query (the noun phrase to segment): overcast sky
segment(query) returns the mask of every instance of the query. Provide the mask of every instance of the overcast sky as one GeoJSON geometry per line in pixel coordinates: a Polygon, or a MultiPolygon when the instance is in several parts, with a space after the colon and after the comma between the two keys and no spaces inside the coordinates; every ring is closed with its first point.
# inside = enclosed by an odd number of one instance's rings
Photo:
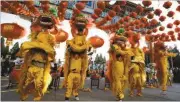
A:
{"type": "MultiPolygon", "coordinates": [[[[23,19],[18,16],[1,12],[0,14],[1,16],[1,23],[17,23],[22,26],[26,29],[26,36],[23,37],[23,38],[16,40],[13,41],[13,44],[17,42],[21,43],[20,44],[28,40],[27,37],[30,33],[30,28],[31,22],[28,21],[23,19]]],[[[108,59],[109,57],[107,52],[109,48],[109,38],[107,34],[103,31],[99,29],[95,28],[91,28],[90,30],[89,28],[89,33],[87,38],[91,37],[92,36],[97,35],[101,37],[105,40],[105,44],[100,48],[98,48],[96,54],[94,54],[93,57],[94,60],[95,56],[95,55],[100,53],[108,59]]],[[[175,10],[178,5],[179,4],[175,1],[172,1],[173,3],[172,7],[168,10],[164,9],[162,6],[164,2],[165,1],[152,1],[152,3],[151,7],[154,7],[154,9],[159,8],[164,12],[160,15],[162,15],[166,16],[168,11],[175,11],[175,10]]],[[[57,54],[56,59],[59,59],[64,60],[65,44],[65,41],[64,43],[61,43],[59,48],[56,48],[56,50],[57,54]]],[[[66,20],[62,22],[61,28],[67,32],[69,33],[69,38],[67,39],[71,39],[72,37],[69,22],[66,20]]],[[[176,12],[174,18],[174,19],[166,17],[166,21],[165,21],[161,24],[165,26],[170,22],[172,23],[175,21],[173,20],[179,19],[180,21],[180,13],[178,12],[176,12]]],[[[177,42],[170,42],[165,44],[173,47],[174,45],[178,46],[179,51],[180,49],[180,41],[175,41],[177,42]]],[[[142,37],[140,42],[140,46],[141,48],[145,46],[147,46],[143,37],[142,37]]],[[[142,4],[141,1],[133,1],[133,2],[142,4]]],[[[166,28],[164,32],[171,30],[166,28]]],[[[175,26],[174,25],[172,29],[174,30],[175,26]]],[[[159,19],[157,18],[159,17],[155,16],[156,19],[159,19]]],[[[156,32],[159,33],[164,33],[162,32],[156,32]]],[[[178,33],[174,34],[177,35],[177,34],[178,33]]]]}

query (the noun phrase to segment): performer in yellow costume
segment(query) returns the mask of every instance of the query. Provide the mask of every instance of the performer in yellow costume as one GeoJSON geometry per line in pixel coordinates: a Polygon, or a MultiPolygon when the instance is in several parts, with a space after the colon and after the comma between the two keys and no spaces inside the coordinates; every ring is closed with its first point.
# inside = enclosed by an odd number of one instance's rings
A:
{"type": "Polygon", "coordinates": [[[124,87],[126,80],[127,82],[127,77],[125,76],[124,57],[129,54],[130,54],[129,51],[126,51],[121,48],[125,48],[126,44],[125,43],[127,40],[127,38],[121,35],[122,36],[116,35],[115,36],[113,39],[113,43],[110,45],[110,49],[109,52],[110,60],[108,66],[107,76],[110,81],[111,85],[111,89],[114,95],[116,96],[117,100],[122,100],[124,97],[124,91],[125,87],[124,87]]]}
{"type": "Polygon", "coordinates": [[[158,72],[157,72],[159,79],[160,77],[160,82],[162,93],[162,94],[166,94],[167,87],[167,83],[168,77],[167,79],[168,73],[168,62],[167,58],[171,56],[171,57],[175,57],[176,55],[176,54],[168,52],[163,42],[159,41],[156,43],[155,42],[155,46],[154,48],[156,53],[153,55],[155,55],[155,59],[156,67],[158,72]]]}
{"type": "Polygon", "coordinates": [[[145,81],[143,78],[143,76],[145,72],[144,68],[145,64],[143,58],[142,60],[141,56],[135,56],[134,60],[132,60],[132,62],[129,73],[129,77],[130,89],[130,96],[132,97],[134,94],[134,89],[137,89],[137,96],[142,96],[142,88],[143,84],[145,81]]]}
{"type": "Polygon", "coordinates": [[[77,34],[74,34],[74,38],[71,40],[69,40],[66,42],[67,46],[65,56],[65,57],[64,75],[65,75],[64,83],[63,83],[66,88],[67,88],[66,91],[65,96],[65,100],[69,100],[69,97],[70,99],[72,92],[76,100],[79,100],[78,93],[79,88],[83,88],[86,75],[86,71],[88,67],[88,58],[87,51],[88,51],[90,47],[90,43],[87,41],[86,40],[86,36],[83,32],[84,29],[86,24],[86,20],[84,16],[77,16],[74,23],[77,28],[78,32],[77,34]]]}
{"type": "MultiPolygon", "coordinates": [[[[22,70],[22,73],[19,85],[18,90],[21,96],[21,100],[25,100],[28,98],[28,94],[33,94],[34,96],[34,100],[40,100],[46,91],[51,81],[50,70],[50,63],[53,59],[54,61],[55,52],[53,47],[55,43],[54,40],[54,38],[48,33],[48,29],[52,27],[53,26],[53,22],[46,22],[46,20],[49,21],[52,19],[46,16],[42,16],[44,17],[39,17],[35,23],[41,25],[42,29],[42,31],[40,32],[36,32],[32,31],[32,33],[30,36],[30,41],[24,42],[21,46],[19,53],[20,56],[24,57],[24,62],[22,70]]],[[[34,26],[33,23],[32,26],[34,26]]]]}

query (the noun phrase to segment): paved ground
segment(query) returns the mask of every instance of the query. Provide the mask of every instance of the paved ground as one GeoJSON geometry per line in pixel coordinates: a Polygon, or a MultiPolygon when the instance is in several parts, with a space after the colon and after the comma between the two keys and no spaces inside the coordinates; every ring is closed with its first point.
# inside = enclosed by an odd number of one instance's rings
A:
{"type": "MultiPolygon", "coordinates": [[[[130,97],[128,96],[128,92],[126,89],[125,96],[125,101],[180,101],[180,84],[173,84],[173,86],[168,88],[167,95],[164,96],[160,95],[160,89],[153,88],[155,89],[145,88],[143,91],[143,96],[141,97],[130,97]]],[[[92,92],[80,92],[80,100],[83,101],[115,101],[115,97],[112,95],[111,91],[104,91],[104,79],[101,79],[100,83],[100,88],[99,90],[95,88],[92,89],[92,92]]],[[[19,101],[19,94],[15,92],[15,88],[10,89],[6,89],[8,82],[8,78],[6,77],[1,77],[1,100],[4,101],[19,101]]],[[[50,93],[46,94],[45,95],[42,100],[43,101],[63,101],[64,99],[64,95],[65,89],[60,89],[55,92],[54,90],[51,90],[50,93]]],[[[86,82],[86,86],[84,87],[90,87],[90,79],[87,79],[86,82]]],[[[32,100],[32,96],[31,95],[28,99],[28,101],[30,101],[32,100]]],[[[72,99],[70,100],[73,100],[73,96],[72,99]]]]}

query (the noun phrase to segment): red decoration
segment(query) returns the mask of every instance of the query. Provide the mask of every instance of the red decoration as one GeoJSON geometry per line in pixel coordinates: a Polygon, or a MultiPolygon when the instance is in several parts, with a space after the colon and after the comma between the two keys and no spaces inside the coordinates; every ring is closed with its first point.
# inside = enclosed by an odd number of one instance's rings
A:
{"type": "Polygon", "coordinates": [[[153,31],[155,33],[158,31],[157,28],[154,28],[153,31]]]}
{"type": "Polygon", "coordinates": [[[180,24],[180,20],[175,20],[173,24],[177,26],[180,24]]]}
{"type": "Polygon", "coordinates": [[[177,5],[176,11],[180,12],[180,4],[178,7],[177,5]]]}
{"type": "Polygon", "coordinates": [[[60,5],[62,8],[67,8],[68,6],[68,2],[66,1],[62,1],[61,0],[60,5]]]}
{"type": "Polygon", "coordinates": [[[89,40],[92,46],[96,48],[103,46],[104,42],[105,41],[101,38],[97,36],[93,36],[95,37],[90,37],[89,40]]]}
{"type": "Polygon", "coordinates": [[[147,17],[148,19],[152,19],[154,16],[154,14],[153,13],[149,13],[147,17]]]}
{"type": "Polygon", "coordinates": [[[147,33],[147,34],[151,34],[152,32],[152,30],[148,30],[147,33]]]}
{"type": "Polygon", "coordinates": [[[159,22],[155,19],[153,19],[150,21],[150,25],[153,26],[157,25],[158,23],[159,22]]]}
{"type": "Polygon", "coordinates": [[[1,24],[1,36],[5,37],[6,38],[14,39],[18,39],[24,36],[25,34],[25,29],[19,25],[15,23],[5,23],[1,24]]]}
{"type": "Polygon", "coordinates": [[[103,1],[98,1],[97,3],[97,7],[101,9],[102,10],[106,9],[105,8],[105,2],[103,1]]]}
{"type": "Polygon", "coordinates": [[[178,32],[176,33],[180,32],[180,27],[176,27],[175,30],[175,32],[178,32]]]}
{"type": "Polygon", "coordinates": [[[174,33],[174,31],[170,31],[169,30],[168,35],[173,35],[174,33]]]}
{"type": "Polygon", "coordinates": [[[143,2],[142,0],[142,4],[146,7],[148,7],[153,3],[149,0],[145,0],[143,2]]]}
{"type": "Polygon", "coordinates": [[[173,26],[172,22],[171,24],[170,22],[168,25],[167,23],[167,28],[172,28],[173,26]]]}
{"type": "Polygon", "coordinates": [[[144,18],[144,17],[140,19],[142,21],[140,22],[146,23],[147,22],[147,18],[144,18]]]}
{"type": "Polygon", "coordinates": [[[141,23],[140,20],[135,20],[134,23],[135,25],[139,25],[141,23]]]}
{"type": "Polygon", "coordinates": [[[129,16],[133,18],[136,18],[137,17],[137,13],[135,12],[131,12],[129,16]]]}
{"type": "Polygon", "coordinates": [[[163,6],[163,7],[167,9],[171,7],[172,3],[173,2],[168,1],[164,3],[163,6]]]}
{"type": "Polygon", "coordinates": [[[68,37],[68,33],[62,30],[60,30],[58,34],[55,35],[56,42],[58,43],[66,41],[68,37]]]}
{"type": "Polygon", "coordinates": [[[165,27],[163,26],[162,25],[159,29],[160,31],[164,31],[165,27]]]}
{"type": "Polygon", "coordinates": [[[117,12],[121,12],[121,10],[120,5],[115,5],[113,8],[114,11],[117,12]]]}
{"type": "Polygon", "coordinates": [[[100,15],[102,12],[103,11],[99,8],[96,8],[94,11],[94,12],[96,15],[100,15]]]}
{"type": "Polygon", "coordinates": [[[109,16],[112,17],[116,16],[116,12],[112,10],[111,9],[108,13],[109,16]]]}
{"type": "Polygon", "coordinates": [[[77,2],[79,3],[76,3],[76,8],[81,11],[85,8],[85,4],[81,2],[77,2]]]}
{"type": "Polygon", "coordinates": [[[92,14],[91,16],[93,19],[97,19],[98,17],[96,14],[92,14]]]}
{"type": "Polygon", "coordinates": [[[153,36],[148,34],[146,35],[145,36],[145,40],[147,41],[151,41],[152,37],[153,36]]]}
{"type": "Polygon", "coordinates": [[[124,21],[128,22],[130,19],[129,15],[128,17],[127,15],[125,18],[124,16],[124,21]]]}
{"type": "Polygon", "coordinates": [[[144,8],[140,5],[139,4],[136,8],[136,12],[138,13],[142,13],[144,10],[144,8]]]}
{"type": "Polygon", "coordinates": [[[160,16],[160,15],[162,12],[162,10],[158,9],[157,8],[154,12],[155,15],[160,16]]]}
{"type": "Polygon", "coordinates": [[[173,11],[169,11],[167,15],[169,17],[173,17],[175,13],[173,11]]]}
{"type": "Polygon", "coordinates": [[[165,16],[160,16],[159,19],[162,23],[166,18],[165,16]]]}
{"type": "Polygon", "coordinates": [[[122,24],[124,23],[124,19],[123,18],[118,21],[121,25],[122,24]]]}
{"type": "Polygon", "coordinates": [[[122,6],[125,6],[126,5],[126,1],[125,0],[121,0],[120,2],[119,0],[119,4],[122,6]]]}

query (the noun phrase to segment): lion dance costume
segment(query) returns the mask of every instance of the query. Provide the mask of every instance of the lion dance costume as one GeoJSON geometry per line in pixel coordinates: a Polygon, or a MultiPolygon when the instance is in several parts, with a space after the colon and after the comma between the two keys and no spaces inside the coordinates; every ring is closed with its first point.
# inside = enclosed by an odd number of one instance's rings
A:
{"type": "Polygon", "coordinates": [[[65,56],[65,60],[64,73],[65,77],[63,85],[64,86],[67,88],[66,91],[65,96],[65,100],[69,100],[69,97],[70,99],[72,93],[74,94],[72,95],[76,97],[76,100],[79,100],[78,93],[79,88],[83,88],[86,75],[86,73],[88,66],[88,58],[87,51],[88,51],[90,47],[90,43],[87,41],[86,40],[86,34],[84,34],[84,30],[86,26],[87,21],[83,15],[80,15],[76,17],[75,20],[71,26],[72,26],[76,27],[71,29],[77,29],[77,33],[72,36],[75,37],[71,40],[68,40],[66,43],[67,46],[65,56]]]}
{"type": "Polygon", "coordinates": [[[30,35],[31,40],[23,43],[21,46],[19,54],[20,55],[23,57],[24,57],[24,61],[23,65],[21,78],[20,81],[18,90],[21,96],[21,100],[25,100],[28,98],[28,94],[33,94],[34,96],[34,100],[40,100],[46,91],[51,81],[50,70],[50,63],[53,59],[54,60],[55,53],[54,46],[54,37],[50,34],[48,33],[48,29],[50,29],[53,25],[53,21],[52,23],[51,17],[45,16],[40,16],[36,21],[36,22],[32,24],[31,28],[34,26],[41,26],[42,28],[42,30],[38,32],[39,31],[32,31],[30,35]]]}
{"type": "Polygon", "coordinates": [[[133,57],[131,57],[132,61],[130,62],[133,62],[129,65],[132,65],[128,68],[130,68],[128,72],[128,76],[130,92],[130,96],[133,96],[134,94],[134,89],[137,89],[137,96],[142,96],[142,88],[145,84],[146,78],[145,68],[144,70],[145,66],[145,64],[144,60],[145,62],[144,51],[143,53],[142,49],[139,48],[139,43],[140,35],[135,33],[130,37],[129,41],[131,45],[131,48],[130,48],[133,54],[133,57]]]}
{"type": "Polygon", "coordinates": [[[167,58],[171,56],[171,57],[175,57],[176,55],[176,54],[168,52],[163,42],[159,41],[155,43],[154,51],[156,52],[154,56],[155,56],[155,60],[157,72],[157,75],[160,80],[161,90],[162,90],[162,94],[165,94],[165,92],[167,89],[167,83],[168,77],[167,79],[168,75],[168,62],[167,58]]]}
{"type": "Polygon", "coordinates": [[[117,100],[122,100],[124,97],[124,91],[127,80],[127,75],[126,77],[127,73],[125,72],[129,72],[124,68],[128,67],[126,65],[128,60],[127,55],[128,57],[132,55],[131,50],[130,52],[127,48],[126,50],[126,46],[125,42],[127,41],[127,38],[122,35],[117,35],[118,33],[113,37],[113,41],[111,45],[110,46],[109,54],[110,58],[108,66],[107,76],[111,84],[111,89],[114,95],[116,96],[117,100]]]}

